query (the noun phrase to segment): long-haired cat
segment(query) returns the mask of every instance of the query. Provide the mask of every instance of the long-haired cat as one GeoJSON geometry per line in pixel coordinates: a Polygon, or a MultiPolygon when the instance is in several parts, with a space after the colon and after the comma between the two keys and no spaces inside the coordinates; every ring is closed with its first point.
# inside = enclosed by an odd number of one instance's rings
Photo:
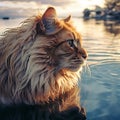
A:
{"type": "Polygon", "coordinates": [[[32,17],[24,21],[20,27],[10,29],[6,31],[3,35],[0,40],[0,119],[3,120],[65,120],[85,120],[85,113],[83,109],[80,104],[79,90],[78,85],[78,79],[84,63],[87,57],[87,53],[81,44],[81,36],[72,25],[70,21],[70,15],[68,18],[61,20],[58,19],[55,8],[49,7],[43,15],[32,17]]]}

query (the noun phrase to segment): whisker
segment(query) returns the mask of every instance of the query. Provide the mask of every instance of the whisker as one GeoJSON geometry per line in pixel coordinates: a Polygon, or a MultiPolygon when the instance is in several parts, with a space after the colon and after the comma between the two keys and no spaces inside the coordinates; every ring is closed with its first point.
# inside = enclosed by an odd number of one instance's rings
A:
{"type": "Polygon", "coordinates": [[[87,62],[86,64],[86,69],[87,69],[90,76],[91,78],[91,71],[89,66],[87,62]]]}
{"type": "Polygon", "coordinates": [[[87,60],[84,64],[84,66],[85,70],[84,68],[85,72],[89,72],[88,73],[91,78],[91,72],[88,62],[87,64],[87,60]]]}

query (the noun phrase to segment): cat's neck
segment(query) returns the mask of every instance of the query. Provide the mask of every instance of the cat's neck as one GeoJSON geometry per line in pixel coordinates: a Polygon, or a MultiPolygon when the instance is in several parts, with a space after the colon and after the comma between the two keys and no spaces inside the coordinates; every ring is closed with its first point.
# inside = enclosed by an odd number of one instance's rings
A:
{"type": "Polygon", "coordinates": [[[66,71],[68,70],[63,70],[59,71],[59,73],[55,75],[54,72],[54,70],[50,69],[52,70],[48,70],[47,72],[41,74],[44,76],[44,80],[42,77],[41,80],[43,80],[45,84],[44,83],[44,87],[42,86],[39,88],[41,92],[40,92],[36,95],[34,101],[35,99],[35,103],[39,103],[39,101],[42,102],[49,101],[49,99],[53,100],[53,101],[58,97],[60,96],[58,95],[61,95],[69,91],[75,87],[76,85],[77,87],[78,82],[78,78],[80,73],[79,72],[79,71],[75,73],[76,72],[66,71]]]}

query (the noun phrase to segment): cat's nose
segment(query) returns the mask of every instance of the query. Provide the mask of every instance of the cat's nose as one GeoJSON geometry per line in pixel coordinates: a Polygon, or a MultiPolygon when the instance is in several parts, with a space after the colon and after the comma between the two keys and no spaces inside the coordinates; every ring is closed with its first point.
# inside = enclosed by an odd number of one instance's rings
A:
{"type": "Polygon", "coordinates": [[[85,59],[87,59],[88,56],[87,51],[83,48],[81,48],[79,52],[81,56],[85,59]]]}

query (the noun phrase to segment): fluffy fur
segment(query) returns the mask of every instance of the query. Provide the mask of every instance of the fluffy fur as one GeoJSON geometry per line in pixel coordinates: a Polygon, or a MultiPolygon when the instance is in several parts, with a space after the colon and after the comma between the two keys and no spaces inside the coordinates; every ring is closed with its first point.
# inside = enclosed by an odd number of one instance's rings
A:
{"type": "Polygon", "coordinates": [[[42,106],[50,111],[58,111],[58,112],[67,110],[73,107],[77,107],[81,111],[79,95],[79,90],[77,86],[79,76],[82,66],[87,55],[86,51],[81,47],[81,38],[79,34],[71,24],[68,18],[64,20],[59,20],[55,16],[55,23],[51,25],[55,24],[55,28],[53,33],[48,34],[45,30],[45,23],[41,20],[46,19],[52,16],[48,16],[55,12],[55,8],[49,7],[43,15],[32,17],[24,21],[20,27],[10,29],[5,32],[0,40],[0,103],[2,107],[0,110],[6,109],[7,108],[2,106],[25,105],[38,105],[42,106]],[[71,38],[75,42],[72,47],[71,41],[71,38]],[[51,103],[54,106],[50,107],[51,103]],[[59,27],[60,29],[56,28],[59,27]]]}

